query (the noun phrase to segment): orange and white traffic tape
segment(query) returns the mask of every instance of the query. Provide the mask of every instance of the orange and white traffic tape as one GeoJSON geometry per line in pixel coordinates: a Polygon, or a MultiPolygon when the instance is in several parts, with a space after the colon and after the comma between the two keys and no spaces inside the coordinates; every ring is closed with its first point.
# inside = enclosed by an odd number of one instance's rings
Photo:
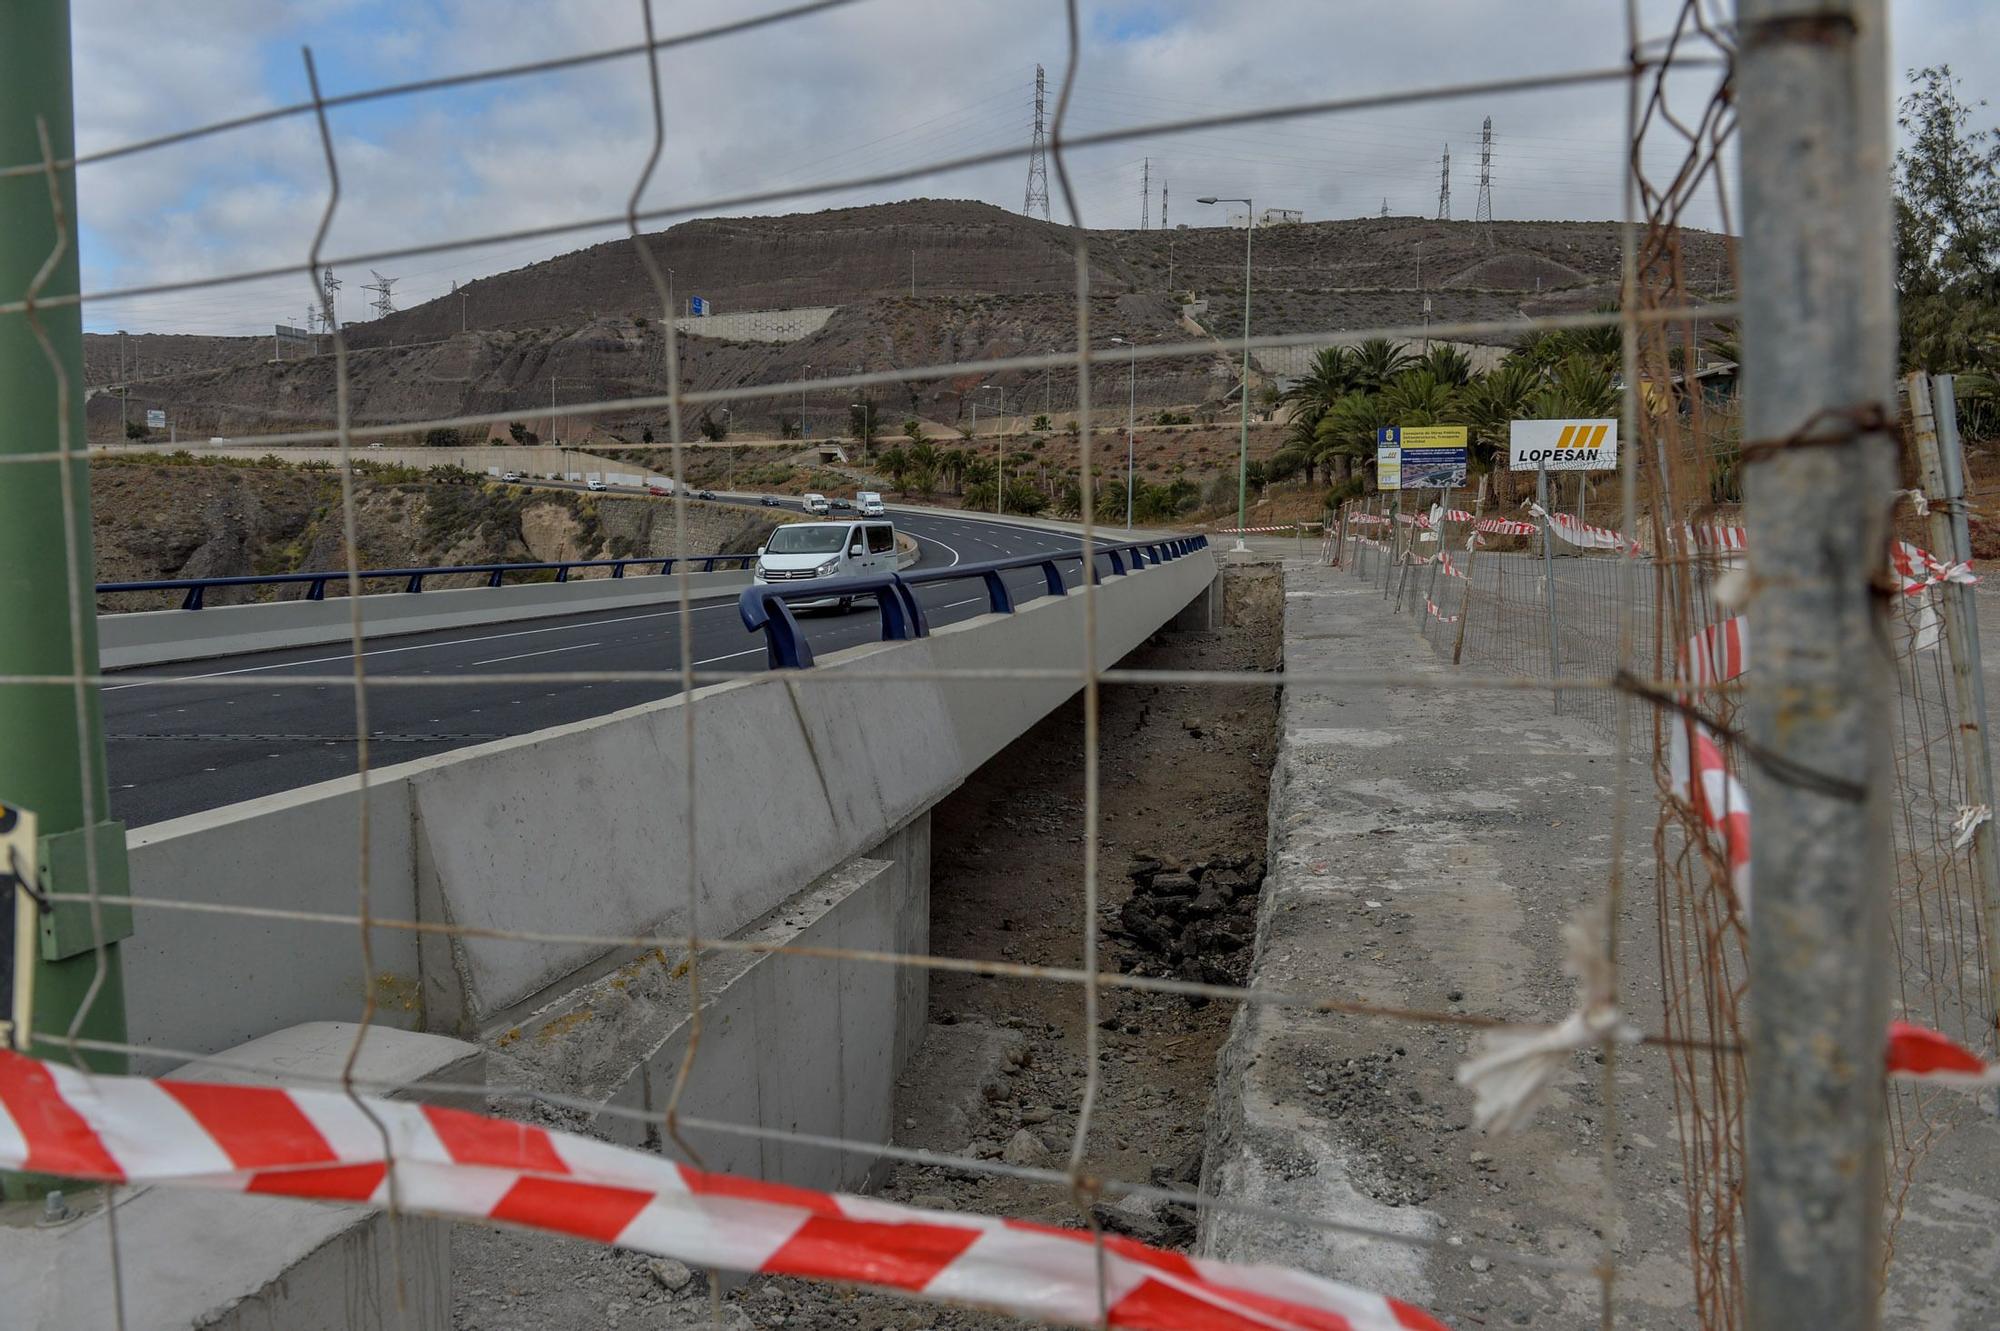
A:
{"type": "Polygon", "coordinates": [[[1253,1331],[1444,1331],[1432,1317],[1399,1301],[1295,1270],[1196,1259],[1106,1234],[1099,1245],[1090,1232],[952,1212],[941,1212],[696,1170],[650,1154],[540,1127],[412,1102],[316,1091],[88,1074],[0,1049],[0,1168],[81,1179],[196,1187],[381,1207],[393,1197],[401,1210],[530,1227],[674,1258],[692,1265],[871,1285],[938,1302],[1002,1310],[1016,1316],[1072,1325],[1253,1331]]]}

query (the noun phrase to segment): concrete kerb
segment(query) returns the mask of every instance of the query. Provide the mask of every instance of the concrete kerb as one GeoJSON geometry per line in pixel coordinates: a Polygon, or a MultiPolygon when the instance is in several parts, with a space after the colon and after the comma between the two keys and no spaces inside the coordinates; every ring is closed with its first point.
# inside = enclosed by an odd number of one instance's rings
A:
{"type": "MultiPolygon", "coordinates": [[[[194,611],[176,609],[98,615],[101,668],[115,670],[289,648],[340,643],[351,639],[350,604],[346,597],[332,596],[320,601],[299,600],[206,608],[194,611]]],[[[679,600],[679,575],[629,574],[621,578],[589,577],[572,581],[372,594],[362,597],[364,639],[375,639],[493,623],[543,619],[598,611],[668,604],[679,600]]],[[[705,601],[733,597],[752,580],[746,570],[691,574],[692,600],[705,601]]]]}
{"type": "MultiPolygon", "coordinates": [[[[725,682],[696,691],[703,930],[721,937],[905,825],[1080,687],[1074,679],[843,681],[844,671],[923,673],[1007,667],[1081,670],[1082,595],[1031,600],[1012,616],[979,616],[909,643],[873,644],[827,655],[816,670],[725,682]]],[[[580,722],[381,769],[371,774],[373,896],[375,913],[506,932],[617,935],[684,932],[688,887],[680,813],[687,797],[678,696],[580,722]]],[[[357,975],[352,927],[141,908],[137,934],[126,946],[133,1042],[214,1051],[286,1024],[355,1016],[365,983],[377,990],[383,1021],[449,1033],[472,1033],[603,958],[605,947],[538,942],[376,931],[377,975],[357,975]]],[[[349,778],[140,828],[128,835],[135,895],[353,914],[358,794],[349,778]]],[[[1108,581],[1097,591],[1099,662],[1114,663],[1152,635],[1215,580],[1214,561],[1202,552],[1108,581]]]]}

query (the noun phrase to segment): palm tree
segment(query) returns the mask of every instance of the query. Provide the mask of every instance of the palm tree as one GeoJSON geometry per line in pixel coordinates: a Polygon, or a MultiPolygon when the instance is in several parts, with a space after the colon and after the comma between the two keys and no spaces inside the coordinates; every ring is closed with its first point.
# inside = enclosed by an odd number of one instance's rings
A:
{"type": "MultiPolygon", "coordinates": [[[[1541,373],[1525,360],[1511,357],[1469,384],[1460,398],[1460,413],[1467,423],[1474,457],[1499,480],[1500,459],[1506,455],[1513,420],[1531,418],[1535,396],[1543,388],[1541,373]]],[[[1514,500],[1510,473],[1505,503],[1514,500]]]]}
{"type": "Polygon", "coordinates": [[[1309,424],[1315,424],[1326,408],[1354,386],[1355,360],[1353,353],[1346,347],[1328,347],[1316,352],[1312,366],[1308,373],[1281,396],[1280,402],[1294,405],[1293,420],[1305,416],[1309,424]]]}
{"type": "Polygon", "coordinates": [[[1534,416],[1544,419],[1606,418],[1618,415],[1620,395],[1611,370],[1601,359],[1584,354],[1573,354],[1552,368],[1534,400],[1534,416]]]}
{"type": "Polygon", "coordinates": [[[1405,426],[1419,426],[1446,423],[1454,417],[1458,396],[1458,386],[1442,379],[1425,369],[1410,369],[1398,375],[1379,396],[1382,409],[1388,417],[1387,423],[1405,426]]]}
{"type": "Polygon", "coordinates": [[[938,463],[940,474],[949,479],[953,487],[954,493],[962,494],[966,470],[970,457],[966,449],[952,448],[941,451],[938,463]]]}
{"type": "Polygon", "coordinates": [[[1404,346],[1382,338],[1364,340],[1353,352],[1354,372],[1351,387],[1366,392],[1378,392],[1384,389],[1396,376],[1409,367],[1412,358],[1404,346]]]}
{"type": "Polygon", "coordinates": [[[894,446],[883,452],[877,460],[880,467],[898,489],[904,489],[903,481],[910,468],[910,460],[902,446],[894,446]]]}
{"type": "Polygon", "coordinates": [[[941,458],[940,450],[927,438],[915,443],[905,451],[911,467],[927,467],[936,471],[940,464],[941,458]]]}
{"type": "Polygon", "coordinates": [[[1417,358],[1412,368],[1426,371],[1442,382],[1462,388],[1471,381],[1474,375],[1472,363],[1466,353],[1451,344],[1439,343],[1417,358]]]}
{"type": "Polygon", "coordinates": [[[1378,430],[1397,421],[1385,410],[1380,394],[1355,391],[1345,395],[1330,407],[1315,429],[1321,457],[1330,456],[1336,460],[1342,477],[1350,474],[1354,460],[1373,458],[1378,430]]]}

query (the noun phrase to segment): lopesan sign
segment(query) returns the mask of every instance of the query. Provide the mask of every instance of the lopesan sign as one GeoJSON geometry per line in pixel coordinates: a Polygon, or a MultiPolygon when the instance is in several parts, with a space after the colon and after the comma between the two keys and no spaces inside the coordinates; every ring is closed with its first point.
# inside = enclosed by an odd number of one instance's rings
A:
{"type": "Polygon", "coordinates": [[[1511,422],[1509,467],[1518,470],[1611,470],[1617,466],[1617,421],[1613,419],[1585,419],[1581,420],[1518,420],[1511,422]]]}

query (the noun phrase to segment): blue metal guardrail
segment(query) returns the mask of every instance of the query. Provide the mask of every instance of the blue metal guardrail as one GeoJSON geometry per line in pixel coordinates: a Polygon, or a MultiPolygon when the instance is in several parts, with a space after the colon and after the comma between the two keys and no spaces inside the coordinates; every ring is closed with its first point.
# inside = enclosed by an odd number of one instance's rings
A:
{"type": "MultiPolygon", "coordinates": [[[[744,589],[739,598],[739,612],[747,631],[764,631],[770,668],[808,668],[814,664],[814,655],[787,603],[791,601],[874,595],[880,609],[883,642],[928,637],[929,626],[912,588],[920,585],[978,578],[984,582],[989,598],[989,613],[1013,613],[1015,600],[1000,574],[1014,570],[1039,567],[1045,577],[1045,594],[1057,597],[1068,594],[1060,564],[1083,561],[1081,548],[1072,551],[1020,556],[999,560],[867,576],[757,585],[744,589]]],[[[1114,577],[1207,548],[1207,537],[1194,536],[1096,546],[1093,555],[1108,558],[1114,577]]],[[[1101,582],[1094,559],[1089,570],[1092,584],[1101,582]]]]}
{"type": "MultiPolygon", "coordinates": [[[[571,569],[610,568],[612,579],[622,579],[630,567],[657,568],[659,575],[669,574],[682,557],[650,557],[609,559],[366,570],[357,573],[361,580],[401,579],[404,593],[421,593],[427,577],[462,574],[486,574],[488,587],[499,587],[508,574],[555,571],[555,582],[566,582],[571,569]]],[[[324,600],[327,583],[345,581],[348,573],[340,570],[281,574],[165,579],[96,584],[95,593],[185,590],[182,610],[204,609],[204,594],[209,588],[296,583],[310,584],[304,600],[324,600]]],[[[686,563],[701,563],[701,572],[713,572],[719,564],[750,569],[758,557],[753,553],[686,556],[686,563]]]]}

